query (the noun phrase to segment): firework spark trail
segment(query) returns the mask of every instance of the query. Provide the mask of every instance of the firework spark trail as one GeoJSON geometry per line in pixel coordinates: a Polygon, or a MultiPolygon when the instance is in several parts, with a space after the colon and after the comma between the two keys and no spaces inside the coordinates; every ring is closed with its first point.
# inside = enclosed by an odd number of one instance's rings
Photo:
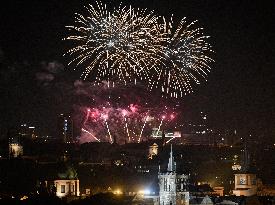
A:
{"type": "Polygon", "coordinates": [[[167,144],[174,139],[176,138],[174,137],[172,137],[172,138],[165,142],[165,144],[167,144]]]}
{"type": "Polygon", "coordinates": [[[161,121],[158,128],[157,132],[157,136],[159,132],[164,120],[166,117],[167,116],[162,116],[161,121]]]}
{"type": "Polygon", "coordinates": [[[108,131],[110,143],[113,143],[112,135],[111,134],[107,120],[108,116],[109,115],[103,114],[102,117],[105,123],[107,129],[107,133],[108,131]]]}
{"type": "Polygon", "coordinates": [[[129,131],[126,117],[124,117],[125,122],[125,126],[128,138],[129,143],[131,141],[129,131]]]}
{"type": "MultiPolygon", "coordinates": [[[[90,132],[102,142],[110,142],[110,136],[111,134],[113,142],[115,138],[117,143],[122,144],[129,141],[130,136],[130,143],[145,140],[152,135],[152,127],[154,132],[156,132],[162,116],[166,116],[160,128],[162,130],[164,124],[163,123],[173,118],[179,111],[177,105],[177,101],[174,99],[170,100],[164,99],[166,98],[157,99],[149,92],[145,92],[146,87],[138,87],[132,84],[133,87],[125,86],[121,84],[117,84],[113,89],[112,85],[112,81],[110,81],[110,88],[108,88],[108,81],[103,82],[98,85],[94,85],[88,82],[78,80],[74,85],[76,89],[73,93],[78,96],[79,100],[74,108],[74,117],[79,123],[77,128],[81,129],[83,128],[90,132]],[[127,134],[127,131],[125,125],[125,118],[126,118],[129,136],[127,134]],[[103,116],[106,116],[107,122],[107,126],[103,116]],[[128,92],[128,88],[131,88],[131,92],[128,92]],[[141,139],[140,137],[141,131],[142,132],[141,139]],[[108,126],[110,133],[109,133],[107,127],[108,126]],[[141,93],[145,95],[140,96],[141,93]]],[[[81,131],[80,142],[96,141],[91,135],[81,131]]]]}
{"type": "Polygon", "coordinates": [[[123,143],[126,141],[131,142],[135,142],[140,143],[145,132],[147,136],[151,131],[149,126],[146,127],[149,121],[153,123],[153,126],[159,127],[157,132],[159,132],[165,120],[174,119],[174,114],[167,115],[171,112],[166,109],[166,114],[161,116],[159,122],[155,121],[157,118],[150,116],[149,112],[158,116],[160,111],[168,108],[157,108],[155,111],[154,108],[148,107],[144,108],[140,106],[136,105],[130,104],[127,108],[115,107],[107,101],[108,107],[106,107],[102,104],[102,100],[100,105],[92,108],[83,107],[83,118],[86,119],[87,117],[87,111],[90,110],[88,120],[83,123],[81,127],[89,131],[101,141],[113,142],[113,141],[115,135],[118,143],[123,143]],[[168,119],[168,115],[170,118],[168,119]]]}
{"type": "Polygon", "coordinates": [[[101,141],[92,134],[92,133],[88,131],[83,128],[82,127],[81,131],[85,132],[92,136],[93,138],[99,142],[101,141]]]}
{"type": "Polygon", "coordinates": [[[110,143],[113,143],[113,141],[110,130],[108,124],[107,120],[105,118],[106,127],[109,135],[110,143]]]}
{"type": "Polygon", "coordinates": [[[85,127],[86,122],[88,121],[90,112],[92,110],[88,109],[87,108],[87,112],[85,113],[87,113],[84,120],[83,124],[85,127]]]}
{"type": "Polygon", "coordinates": [[[147,121],[149,117],[148,112],[147,112],[144,123],[141,130],[138,141],[138,143],[140,143],[143,131],[145,127],[147,121]]]}
{"type": "Polygon", "coordinates": [[[131,141],[129,132],[127,120],[126,115],[127,115],[127,111],[125,110],[126,109],[122,110],[122,115],[124,119],[126,132],[128,137],[128,141],[130,142],[131,141]]]}

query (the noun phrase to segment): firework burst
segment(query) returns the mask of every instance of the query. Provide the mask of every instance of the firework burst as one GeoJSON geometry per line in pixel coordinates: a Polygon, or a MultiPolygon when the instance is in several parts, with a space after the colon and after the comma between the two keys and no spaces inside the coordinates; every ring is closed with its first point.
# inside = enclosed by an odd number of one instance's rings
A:
{"type": "Polygon", "coordinates": [[[209,43],[207,43],[208,36],[203,35],[202,28],[195,27],[195,21],[187,25],[186,18],[182,19],[177,27],[173,23],[172,18],[168,22],[165,18],[161,18],[145,10],[119,6],[120,7],[108,10],[106,5],[99,2],[94,6],[90,4],[86,9],[88,13],[86,17],[76,13],[75,22],[76,26],[68,26],[69,29],[77,35],[69,35],[66,39],[74,42],[75,46],[66,53],[74,57],[70,63],[76,63],[76,67],[81,65],[85,67],[82,76],[85,80],[89,75],[93,77],[94,82],[102,82],[103,80],[121,82],[125,84],[135,82],[141,82],[148,86],[148,90],[161,90],[162,95],[178,98],[191,92],[194,84],[200,84],[201,80],[206,80],[207,75],[210,71],[210,63],[214,60],[208,55],[213,52],[209,43]]]}
{"type": "Polygon", "coordinates": [[[159,38],[162,45],[161,53],[159,53],[159,59],[155,63],[151,75],[152,77],[149,83],[149,89],[160,88],[163,94],[173,97],[181,97],[191,92],[193,83],[199,84],[201,79],[206,80],[207,75],[210,71],[209,62],[210,64],[213,60],[207,55],[213,52],[210,45],[205,41],[210,37],[204,35],[201,28],[193,28],[196,22],[189,24],[186,23],[186,18],[182,19],[177,28],[173,28],[173,20],[167,22],[163,17],[163,23],[159,26],[162,31],[160,32],[162,36],[159,38]]]}
{"type": "Polygon", "coordinates": [[[154,33],[157,32],[156,24],[157,18],[152,12],[148,13],[144,10],[139,9],[135,10],[130,7],[129,8],[120,6],[110,11],[108,10],[106,5],[98,2],[96,6],[92,6],[86,7],[88,14],[87,18],[77,13],[75,20],[76,26],[68,26],[69,29],[77,33],[77,35],[71,35],[65,39],[75,41],[76,45],[66,53],[75,57],[73,59],[70,63],[75,62],[77,66],[83,63],[86,67],[82,75],[85,80],[90,73],[94,76],[96,81],[108,80],[116,78],[125,83],[139,79],[145,79],[148,77],[147,64],[146,59],[155,52],[154,45],[155,37],[154,33]]]}

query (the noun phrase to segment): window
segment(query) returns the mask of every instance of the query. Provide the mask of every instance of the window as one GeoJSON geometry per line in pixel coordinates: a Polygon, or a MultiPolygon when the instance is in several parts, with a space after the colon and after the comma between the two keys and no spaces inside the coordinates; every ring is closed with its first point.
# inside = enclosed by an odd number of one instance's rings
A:
{"type": "Polygon", "coordinates": [[[241,179],[240,177],[240,185],[246,185],[247,184],[246,177],[242,177],[241,179]]]}
{"type": "Polygon", "coordinates": [[[164,191],[167,191],[167,179],[164,179],[164,191]]]}
{"type": "Polygon", "coordinates": [[[61,185],[61,193],[65,193],[65,185],[61,185]]]}

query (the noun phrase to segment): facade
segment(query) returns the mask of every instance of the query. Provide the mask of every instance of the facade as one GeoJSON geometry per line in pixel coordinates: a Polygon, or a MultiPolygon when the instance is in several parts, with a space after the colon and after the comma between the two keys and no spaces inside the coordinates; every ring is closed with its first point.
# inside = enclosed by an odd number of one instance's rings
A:
{"type": "Polygon", "coordinates": [[[53,176],[48,177],[48,180],[45,181],[45,185],[48,192],[53,194],[60,198],[67,197],[76,196],[80,196],[80,184],[77,173],[73,166],[70,165],[66,163],[63,164],[59,162],[58,167],[55,167],[55,171],[57,171],[56,175],[52,177],[53,176]]]}
{"type": "Polygon", "coordinates": [[[256,174],[254,174],[249,171],[250,166],[250,157],[246,144],[245,144],[242,157],[242,163],[241,168],[239,172],[235,174],[235,187],[233,191],[233,195],[240,196],[252,196],[257,194],[257,179],[256,174]]]}
{"type": "Polygon", "coordinates": [[[14,137],[10,137],[9,140],[9,157],[15,157],[15,158],[23,155],[23,147],[20,141],[20,137],[18,136],[14,137]]]}
{"type": "Polygon", "coordinates": [[[257,191],[257,179],[255,174],[239,173],[241,174],[235,174],[235,189],[233,190],[233,194],[237,196],[251,196],[256,195],[257,191]]]}
{"type": "Polygon", "coordinates": [[[219,196],[224,196],[224,187],[213,187],[214,193],[219,196]]]}
{"type": "Polygon", "coordinates": [[[62,197],[71,196],[80,196],[79,185],[79,180],[77,179],[63,179],[61,180],[56,180],[55,179],[54,184],[56,188],[56,196],[62,198],[62,197]]]}
{"type": "Polygon", "coordinates": [[[23,155],[23,146],[18,143],[10,143],[9,146],[9,156],[11,157],[15,157],[15,158],[23,155]]]}
{"type": "Polygon", "coordinates": [[[176,164],[174,160],[172,149],[172,144],[171,146],[171,150],[170,155],[167,172],[163,173],[159,173],[158,177],[159,179],[159,204],[162,205],[189,205],[189,192],[187,189],[187,185],[188,175],[184,175],[184,174],[180,175],[176,173],[176,164]]]}
{"type": "Polygon", "coordinates": [[[158,155],[158,146],[155,142],[153,145],[149,146],[149,154],[148,158],[151,159],[152,159],[153,156],[158,155]]]}

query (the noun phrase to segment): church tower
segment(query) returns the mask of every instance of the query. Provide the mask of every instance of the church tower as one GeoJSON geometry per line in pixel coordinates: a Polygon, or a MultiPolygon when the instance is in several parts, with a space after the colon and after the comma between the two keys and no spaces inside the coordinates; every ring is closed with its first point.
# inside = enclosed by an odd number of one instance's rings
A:
{"type": "Polygon", "coordinates": [[[247,146],[245,143],[243,152],[242,161],[241,170],[236,173],[235,174],[235,187],[233,191],[233,194],[237,196],[252,196],[257,194],[257,189],[258,187],[257,182],[257,178],[255,173],[251,172],[250,167],[250,156],[247,147],[247,146]]]}
{"type": "Polygon", "coordinates": [[[171,146],[170,156],[168,164],[167,172],[163,173],[159,172],[158,176],[159,180],[159,197],[160,205],[189,205],[189,193],[187,190],[187,185],[188,175],[177,175],[176,170],[176,163],[174,160],[173,154],[172,145],[171,146]]]}

